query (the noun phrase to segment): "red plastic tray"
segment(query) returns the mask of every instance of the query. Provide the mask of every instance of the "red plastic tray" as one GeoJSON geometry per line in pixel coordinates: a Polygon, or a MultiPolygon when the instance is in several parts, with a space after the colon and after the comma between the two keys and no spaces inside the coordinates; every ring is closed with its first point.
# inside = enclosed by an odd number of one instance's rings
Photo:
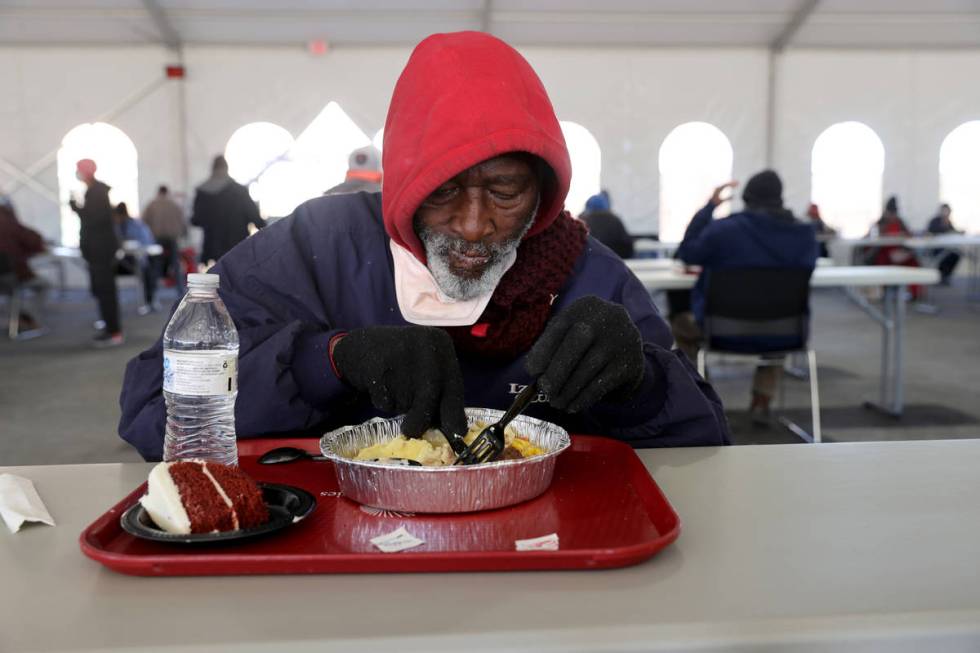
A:
{"type": "Polygon", "coordinates": [[[589,436],[574,436],[571,448],[558,458],[553,485],[543,496],[516,506],[488,512],[451,515],[412,515],[378,512],[340,497],[332,463],[305,461],[276,466],[261,466],[256,461],[257,455],[275,446],[292,445],[316,451],[316,440],[253,440],[240,443],[240,466],[258,480],[299,486],[316,495],[318,506],[307,519],[276,534],[235,544],[198,546],[153,543],[130,536],[120,528],[119,516],[145,492],[142,485],[90,525],[79,537],[82,552],[117,572],[147,576],[397,572],[489,571],[610,568],[632,565],[647,559],[679,537],[680,519],[630,446],[614,440],[589,436]],[[426,544],[399,553],[381,553],[368,540],[402,526],[426,544]],[[550,534],[559,535],[560,551],[516,551],[514,541],[550,534]]]}

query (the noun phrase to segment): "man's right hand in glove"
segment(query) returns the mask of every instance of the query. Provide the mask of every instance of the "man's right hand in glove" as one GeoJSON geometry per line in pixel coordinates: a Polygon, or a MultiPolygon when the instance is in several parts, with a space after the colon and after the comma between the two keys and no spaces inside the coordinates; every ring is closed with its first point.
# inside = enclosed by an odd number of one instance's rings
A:
{"type": "Polygon", "coordinates": [[[380,410],[391,413],[405,413],[402,430],[407,437],[417,437],[433,426],[448,434],[465,435],[467,428],[464,407],[464,383],[452,340],[446,332],[438,328],[421,326],[380,326],[355,329],[333,341],[330,354],[332,363],[340,378],[356,389],[369,395],[374,406],[380,410]]]}

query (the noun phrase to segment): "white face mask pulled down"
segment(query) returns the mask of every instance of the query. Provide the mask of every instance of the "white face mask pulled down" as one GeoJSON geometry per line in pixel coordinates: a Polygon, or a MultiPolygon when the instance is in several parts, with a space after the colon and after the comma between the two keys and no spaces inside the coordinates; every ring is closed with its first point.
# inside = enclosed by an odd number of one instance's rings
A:
{"type": "MultiPolygon", "coordinates": [[[[394,264],[394,280],[397,300],[400,311],[405,320],[413,324],[431,326],[467,326],[475,324],[487,306],[496,287],[476,297],[465,300],[459,300],[449,297],[442,291],[429,269],[410,252],[393,241],[389,241],[394,264]]],[[[517,252],[515,248],[505,255],[503,270],[505,273],[516,262],[517,252]]]]}

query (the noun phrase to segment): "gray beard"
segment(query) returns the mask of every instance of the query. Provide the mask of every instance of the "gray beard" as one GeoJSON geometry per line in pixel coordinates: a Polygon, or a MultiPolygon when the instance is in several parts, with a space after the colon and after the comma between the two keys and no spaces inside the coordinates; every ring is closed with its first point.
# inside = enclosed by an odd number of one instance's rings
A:
{"type": "Polygon", "coordinates": [[[415,229],[425,249],[429,270],[441,291],[447,296],[458,301],[467,301],[493,292],[501,279],[508,269],[509,255],[517,249],[520,243],[532,226],[538,207],[535,206],[521,231],[512,238],[502,243],[490,245],[470,243],[463,239],[433,232],[416,221],[415,229]],[[460,277],[452,272],[449,263],[449,252],[465,252],[483,256],[489,256],[489,260],[482,274],[475,278],[460,277]]]}

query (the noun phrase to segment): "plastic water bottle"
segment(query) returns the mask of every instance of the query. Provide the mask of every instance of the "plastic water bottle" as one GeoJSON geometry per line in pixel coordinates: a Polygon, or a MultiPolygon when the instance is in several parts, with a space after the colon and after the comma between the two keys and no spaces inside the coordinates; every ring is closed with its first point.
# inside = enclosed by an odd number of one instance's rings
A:
{"type": "Polygon", "coordinates": [[[164,331],[163,390],[167,413],[164,460],[168,461],[193,458],[204,459],[227,465],[238,465],[234,416],[234,408],[237,395],[237,362],[239,347],[238,334],[231,317],[217,292],[220,276],[213,274],[188,274],[188,291],[164,331]]]}

